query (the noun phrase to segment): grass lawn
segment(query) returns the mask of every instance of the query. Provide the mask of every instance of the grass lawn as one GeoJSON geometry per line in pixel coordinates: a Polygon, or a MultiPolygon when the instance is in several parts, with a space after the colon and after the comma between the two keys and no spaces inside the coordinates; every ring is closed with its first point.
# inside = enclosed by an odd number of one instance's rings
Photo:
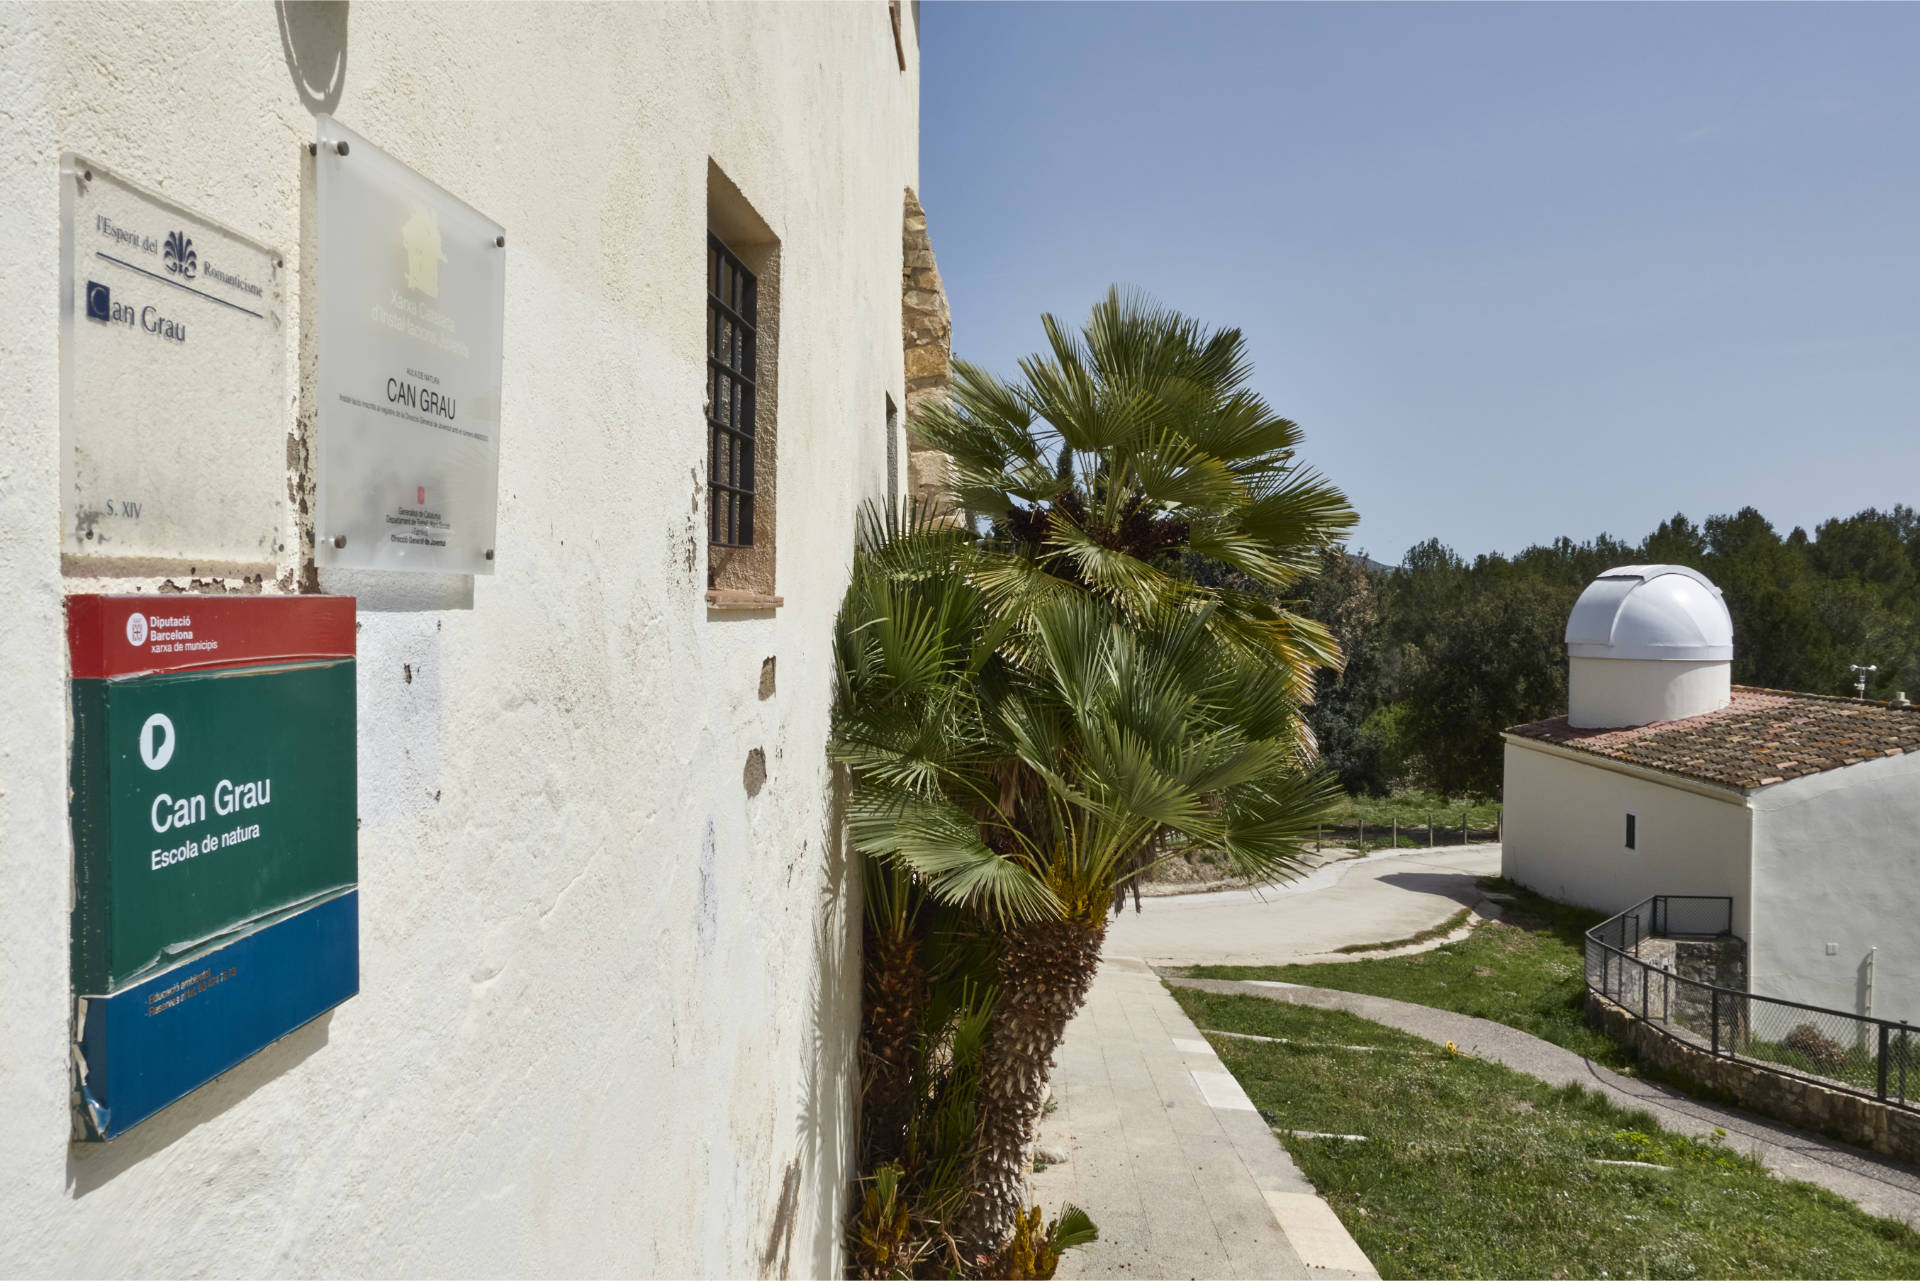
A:
{"type": "Polygon", "coordinates": [[[1388,950],[1426,942],[1449,934],[1463,925],[1471,914],[1471,909],[1463,909],[1441,924],[1399,939],[1363,944],[1349,944],[1333,950],[1339,953],[1353,953],[1388,950]]]}
{"type": "Polygon", "coordinates": [[[1339,963],[1259,967],[1197,966],[1191,972],[1195,977],[1223,979],[1266,979],[1389,997],[1485,1018],[1512,1026],[1621,1071],[1633,1071],[1633,1055],[1584,1023],[1584,931],[1603,919],[1602,915],[1551,901],[1509,883],[1488,878],[1482,886],[1515,896],[1506,909],[1519,923],[1488,922],[1463,940],[1412,956],[1339,963]]]}
{"type": "Polygon", "coordinates": [[[1495,828],[1501,807],[1498,802],[1470,802],[1444,799],[1434,794],[1415,791],[1398,791],[1384,797],[1347,796],[1334,808],[1328,822],[1343,829],[1364,821],[1369,829],[1389,826],[1397,819],[1402,829],[1423,828],[1430,816],[1437,830],[1457,840],[1463,812],[1467,814],[1470,827],[1475,830],[1495,828]]]}
{"type": "Polygon", "coordinates": [[[1444,1052],[1429,1043],[1345,1013],[1175,988],[1173,993],[1201,1029],[1284,1038],[1284,1045],[1210,1035],[1209,1040],[1384,1277],[1920,1277],[1920,1233],[1868,1214],[1813,1184],[1775,1180],[1759,1164],[1723,1146],[1667,1133],[1644,1113],[1630,1112],[1578,1087],[1552,1087],[1501,1066],[1444,1052]],[[1292,1137],[1295,1130],[1367,1136],[1365,1141],[1292,1137]],[[1668,1169],[1598,1163],[1637,1161],[1668,1169]]]}

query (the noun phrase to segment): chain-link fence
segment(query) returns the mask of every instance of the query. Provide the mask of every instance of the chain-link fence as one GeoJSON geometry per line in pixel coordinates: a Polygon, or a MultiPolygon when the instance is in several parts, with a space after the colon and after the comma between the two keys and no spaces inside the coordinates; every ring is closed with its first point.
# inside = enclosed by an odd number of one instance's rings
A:
{"type": "Polygon", "coordinates": [[[1920,1109],[1920,1071],[1920,1028],[1746,992],[1743,974],[1736,989],[1727,981],[1743,968],[1743,944],[1731,931],[1732,899],[1712,896],[1655,896],[1601,923],[1586,933],[1586,986],[1663,1033],[1715,1054],[1903,1107],[1920,1109]]]}

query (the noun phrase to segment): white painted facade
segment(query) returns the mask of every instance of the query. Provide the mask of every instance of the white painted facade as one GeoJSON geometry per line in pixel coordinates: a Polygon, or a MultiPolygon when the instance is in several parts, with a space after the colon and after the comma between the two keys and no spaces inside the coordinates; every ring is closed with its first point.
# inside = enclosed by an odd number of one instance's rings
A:
{"type": "Polygon", "coordinates": [[[1569,723],[1579,728],[1620,727],[1676,720],[1728,705],[1731,695],[1731,664],[1725,661],[1690,662],[1667,660],[1573,657],[1569,659],[1569,723]]]}
{"type": "MultiPolygon", "coordinates": [[[[906,404],[901,343],[902,199],[917,180],[918,54],[914,12],[866,4],[567,7],[492,5],[0,6],[0,592],[6,693],[0,735],[5,895],[0,897],[0,1271],[12,1274],[834,1275],[849,1148],[858,1003],[856,883],[833,812],[827,741],[831,621],[846,579],[856,505],[888,490],[885,403],[906,404]],[[69,1145],[65,591],[161,589],[160,578],[64,578],[60,557],[58,156],[71,149],[288,254],[287,403],[283,420],[252,425],[300,446],[312,409],[312,114],[324,110],[506,226],[508,251],[498,567],[490,578],[328,574],[320,587],[359,596],[361,995],[110,1145],[69,1145]],[[704,268],[711,165],[778,239],[779,609],[728,613],[707,608],[704,268]],[[746,761],[761,749],[766,783],[749,795],[746,761]]],[[[267,578],[270,592],[298,581],[297,545],[267,578]]]]}
{"type": "Polygon", "coordinates": [[[1649,726],[1713,712],[1729,705],[1733,628],[1719,589],[1696,570],[1653,564],[1609,569],[1584,590],[1566,624],[1571,703],[1566,721],[1505,735],[1503,876],[1557,899],[1612,914],[1655,895],[1714,895],[1733,899],[1733,931],[1746,941],[1749,991],[1812,1005],[1882,1018],[1920,1020],[1920,752],[1900,751],[1781,781],[1743,788],[1701,781],[1545,741],[1580,729],[1649,726]]]}
{"type": "Polygon", "coordinates": [[[1734,900],[1733,931],[1746,940],[1750,991],[1812,1005],[1920,1023],[1920,754],[1888,757],[1746,791],[1695,783],[1510,735],[1505,748],[1502,875],[1551,897],[1611,914],[1657,894],[1726,895],[1734,900]],[[1626,815],[1635,815],[1636,851],[1624,848],[1626,815]]]}
{"type": "Polygon", "coordinates": [[[1731,895],[1735,901],[1735,932],[1747,937],[1753,818],[1741,793],[1704,784],[1679,786],[1657,775],[1510,736],[1506,742],[1502,824],[1502,876],[1556,899],[1612,914],[1656,894],[1731,895]],[[1625,848],[1627,815],[1635,816],[1635,850],[1625,848]]]}
{"type": "Polygon", "coordinates": [[[1753,991],[1816,1005],[1920,1023],[1920,754],[1883,758],[1758,789],[1749,800],[1754,816],[1752,929],[1749,938],[1749,973],[1753,991]]]}

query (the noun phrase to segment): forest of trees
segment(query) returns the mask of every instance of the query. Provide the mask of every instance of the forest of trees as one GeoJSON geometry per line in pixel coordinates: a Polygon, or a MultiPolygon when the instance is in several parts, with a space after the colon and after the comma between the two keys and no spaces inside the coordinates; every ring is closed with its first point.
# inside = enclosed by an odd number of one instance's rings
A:
{"type": "Polygon", "coordinates": [[[1406,784],[1451,797],[1496,798],[1501,787],[1503,728],[1562,713],[1566,702],[1565,620],[1582,588],[1607,567],[1640,563],[1674,563],[1699,569],[1723,590],[1735,626],[1735,683],[1846,696],[1854,693],[1851,664],[1875,664],[1867,696],[1886,699],[1903,690],[1920,696],[1920,513],[1902,504],[1888,513],[1873,509],[1783,536],[1753,507],[1697,524],[1678,514],[1636,544],[1603,536],[1580,544],[1565,538],[1509,556],[1481,555],[1470,563],[1435,540],[1415,546],[1398,567],[1384,569],[1346,552],[1330,552],[1303,610],[1330,625],[1348,655],[1344,672],[1323,677],[1309,717],[1327,762],[1352,793],[1379,793],[1406,784]]]}

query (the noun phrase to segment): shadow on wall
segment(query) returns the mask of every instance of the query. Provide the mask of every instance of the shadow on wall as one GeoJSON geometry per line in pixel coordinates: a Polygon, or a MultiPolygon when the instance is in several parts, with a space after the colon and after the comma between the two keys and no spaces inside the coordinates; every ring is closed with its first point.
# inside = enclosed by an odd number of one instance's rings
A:
{"type": "MultiPolygon", "coordinates": [[[[800,1226],[803,1252],[811,1234],[811,1258],[802,1259],[802,1275],[838,1275],[839,1247],[853,1172],[851,1159],[860,991],[858,936],[864,911],[844,821],[851,788],[845,770],[835,765],[822,837],[824,871],[816,907],[809,1050],[803,1061],[799,1162],[786,1173],[792,1183],[803,1165],[814,1193],[816,1221],[800,1226]]],[[[789,1276],[795,1227],[791,1195],[784,1189],[772,1231],[761,1258],[763,1276],[789,1276]]]]}
{"type": "MultiPolygon", "coordinates": [[[[69,1143],[66,1166],[66,1187],[75,1200],[86,1196],[150,1157],[162,1151],[204,1122],[217,1118],[265,1086],[298,1066],[329,1043],[332,1011],[298,1029],[110,1143],[69,1143]]],[[[304,106],[313,114],[332,113],[340,101],[346,79],[349,7],[347,0],[278,0],[274,6],[286,65],[304,106]]]]}
{"type": "Polygon", "coordinates": [[[275,7],[286,64],[304,106],[312,114],[333,114],[344,89],[347,60],[349,7],[347,0],[277,0],[275,7]]]}
{"type": "Polygon", "coordinates": [[[281,1076],[293,1070],[328,1044],[333,1011],[329,1011],[264,1049],[109,1143],[69,1143],[66,1167],[67,1188],[76,1201],[102,1187],[132,1167],[162,1151],[201,1124],[217,1118],[281,1076]]]}

